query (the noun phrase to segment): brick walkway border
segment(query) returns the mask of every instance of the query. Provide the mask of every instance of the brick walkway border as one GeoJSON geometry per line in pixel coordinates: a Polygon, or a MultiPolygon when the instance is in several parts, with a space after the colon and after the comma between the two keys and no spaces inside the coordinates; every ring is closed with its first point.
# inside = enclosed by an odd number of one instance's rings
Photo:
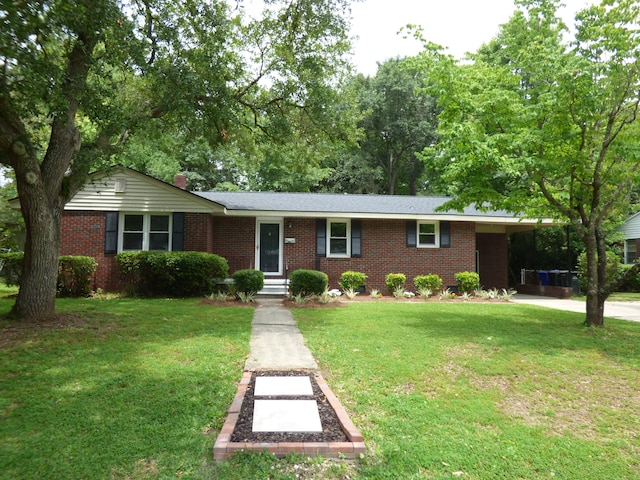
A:
{"type": "Polygon", "coordinates": [[[277,456],[284,456],[291,453],[299,453],[309,456],[321,456],[327,458],[343,458],[348,459],[357,458],[367,450],[361,434],[356,428],[348,416],[347,412],[319,373],[314,374],[317,383],[336,414],[349,441],[345,442],[277,442],[271,443],[231,442],[231,436],[235,428],[249,383],[252,375],[252,371],[245,371],[238,387],[237,393],[229,408],[227,418],[223,427],[215,442],[214,449],[214,461],[223,461],[236,451],[251,451],[258,452],[267,451],[277,456]]]}

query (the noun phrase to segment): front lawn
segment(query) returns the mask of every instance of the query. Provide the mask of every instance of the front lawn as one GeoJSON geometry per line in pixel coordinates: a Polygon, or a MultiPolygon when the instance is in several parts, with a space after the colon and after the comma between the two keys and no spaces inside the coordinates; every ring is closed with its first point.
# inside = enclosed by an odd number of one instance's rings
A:
{"type": "Polygon", "coordinates": [[[592,329],[582,326],[583,315],[525,305],[505,304],[461,304],[353,303],[346,307],[294,310],[300,329],[325,373],[329,384],[364,435],[370,454],[358,465],[359,478],[436,478],[509,479],[578,478],[619,479],[640,478],[640,324],[607,319],[605,329],[592,329]]]}
{"type": "MultiPolygon", "coordinates": [[[[211,478],[211,462],[213,443],[225,419],[228,407],[235,394],[248,351],[253,309],[238,307],[217,308],[199,305],[197,300],[82,299],[58,301],[58,311],[65,313],[59,320],[36,327],[1,322],[0,339],[0,479],[76,479],[211,478]]],[[[7,313],[14,301],[0,300],[0,313],[7,313]]]]}
{"type": "MultiPolygon", "coordinates": [[[[248,351],[253,309],[239,306],[202,306],[198,300],[141,300],[115,299],[59,300],[60,321],[36,327],[0,324],[0,479],[62,478],[149,479],[163,478],[224,479],[449,479],[640,478],[640,324],[607,319],[604,329],[582,327],[583,315],[526,305],[465,303],[351,302],[347,306],[293,309],[298,325],[330,385],[364,435],[369,452],[353,464],[291,458],[277,460],[265,454],[241,454],[221,465],[212,464],[212,448],[236,389],[248,351]]],[[[13,300],[0,300],[0,314],[9,311],[13,300]]]]}

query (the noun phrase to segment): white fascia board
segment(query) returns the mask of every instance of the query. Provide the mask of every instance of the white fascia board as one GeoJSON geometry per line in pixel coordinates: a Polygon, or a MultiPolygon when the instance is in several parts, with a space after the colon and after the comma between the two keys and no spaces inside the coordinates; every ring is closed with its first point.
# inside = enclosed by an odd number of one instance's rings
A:
{"type": "Polygon", "coordinates": [[[514,225],[534,225],[538,224],[550,226],[559,223],[549,219],[529,219],[514,217],[509,217],[445,214],[430,214],[422,215],[392,214],[347,212],[311,212],[289,211],[255,210],[232,210],[225,208],[224,212],[226,216],[239,217],[272,216],[306,218],[327,218],[376,219],[412,220],[429,221],[447,221],[470,222],[491,224],[514,225]]]}

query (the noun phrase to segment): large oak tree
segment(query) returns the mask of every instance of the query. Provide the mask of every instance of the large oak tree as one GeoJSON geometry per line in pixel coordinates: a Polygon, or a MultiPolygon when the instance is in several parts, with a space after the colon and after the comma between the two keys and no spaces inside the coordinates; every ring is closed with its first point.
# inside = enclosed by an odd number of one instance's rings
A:
{"type": "Polygon", "coordinates": [[[628,209],[629,194],[638,188],[640,160],[640,129],[637,121],[640,99],[640,5],[634,0],[604,0],[601,5],[587,8],[577,14],[573,40],[557,15],[559,2],[555,0],[522,0],[517,2],[518,9],[493,40],[461,65],[432,45],[427,46],[420,59],[429,69],[430,90],[438,95],[443,111],[439,118],[440,145],[423,153],[424,160],[439,164],[445,181],[455,198],[451,205],[460,207],[473,203],[483,208],[500,208],[534,217],[550,216],[571,224],[585,245],[588,281],[586,308],[586,324],[602,326],[605,300],[616,284],[607,280],[607,239],[628,209]]]}
{"type": "Polygon", "coordinates": [[[344,125],[344,117],[331,110],[336,85],[345,67],[345,53],[349,50],[348,31],[349,0],[266,0],[267,13],[257,20],[245,19],[239,6],[218,0],[19,0],[1,3],[0,12],[0,163],[13,169],[27,234],[22,281],[13,312],[19,318],[38,320],[54,314],[61,219],[64,205],[83,185],[90,170],[110,168],[113,156],[131,137],[151,132],[178,132],[186,138],[200,138],[213,145],[231,141],[240,132],[257,133],[275,143],[293,133],[309,142],[344,125]]]}

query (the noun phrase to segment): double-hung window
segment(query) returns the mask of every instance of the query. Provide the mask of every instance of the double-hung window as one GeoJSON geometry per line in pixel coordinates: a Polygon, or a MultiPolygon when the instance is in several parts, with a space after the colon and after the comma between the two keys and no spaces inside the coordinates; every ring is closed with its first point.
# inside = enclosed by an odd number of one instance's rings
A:
{"type": "Polygon", "coordinates": [[[166,251],[171,250],[171,214],[121,213],[120,218],[121,231],[120,246],[120,251],[136,251],[143,250],[166,251]]]}
{"type": "Polygon", "coordinates": [[[329,219],[327,222],[327,257],[350,257],[351,253],[350,230],[350,221],[343,219],[329,219]]]}
{"type": "Polygon", "coordinates": [[[438,248],[440,235],[439,234],[439,222],[418,222],[417,235],[417,246],[424,248],[438,248]]]}
{"type": "Polygon", "coordinates": [[[630,264],[635,262],[637,258],[637,244],[635,239],[625,240],[625,263],[630,264]]]}

